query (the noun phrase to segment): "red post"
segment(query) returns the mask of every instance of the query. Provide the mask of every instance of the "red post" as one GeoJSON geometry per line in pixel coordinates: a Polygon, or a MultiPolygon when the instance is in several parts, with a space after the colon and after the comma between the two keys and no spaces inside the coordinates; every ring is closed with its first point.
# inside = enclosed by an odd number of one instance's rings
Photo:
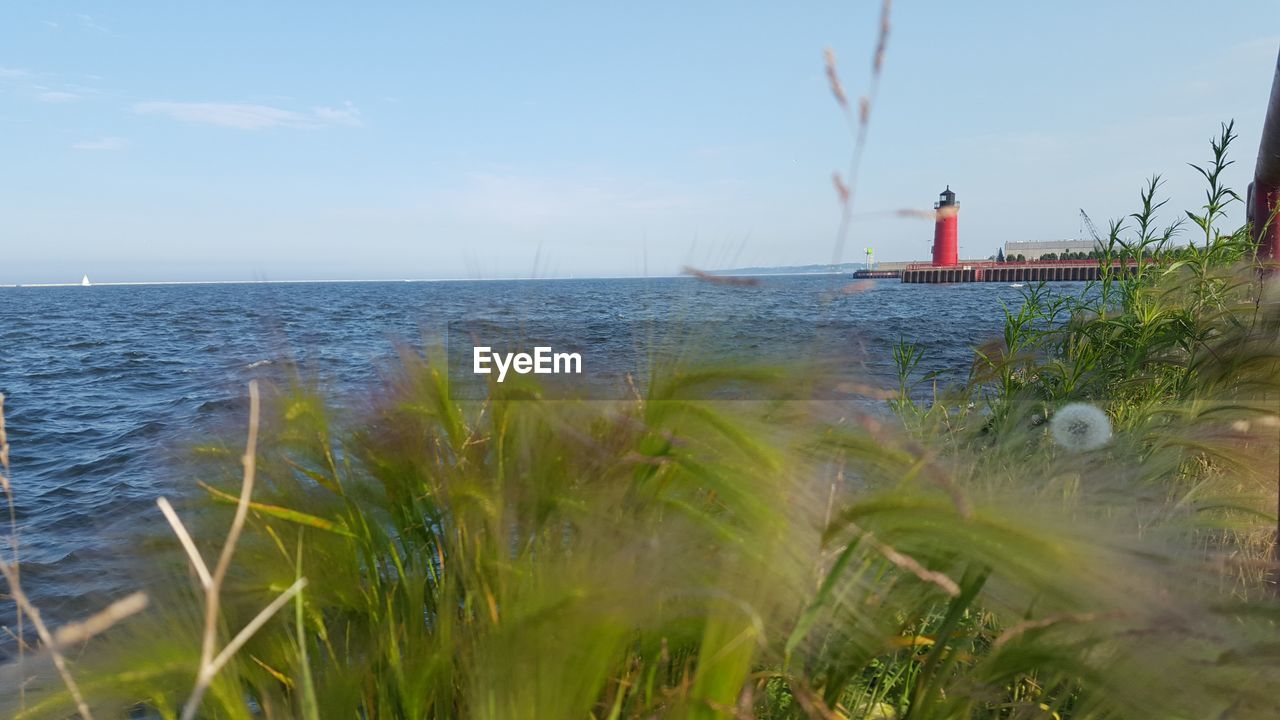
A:
{"type": "MultiPolygon", "coordinates": [[[[1251,224],[1254,238],[1258,243],[1258,259],[1267,266],[1263,276],[1276,283],[1274,271],[1280,258],[1280,216],[1276,213],[1280,204],[1280,55],[1277,64],[1262,130],[1254,181],[1249,186],[1246,201],[1247,218],[1251,224]]],[[[1280,466],[1277,470],[1277,529],[1272,548],[1273,566],[1268,577],[1273,592],[1280,593],[1280,466]]]]}
{"type": "Polygon", "coordinates": [[[959,265],[958,252],[958,212],[959,206],[955,199],[955,193],[948,188],[939,197],[939,201],[935,205],[935,232],[932,253],[932,265],[936,267],[953,267],[959,265]]]}
{"type": "Polygon", "coordinates": [[[1259,259],[1268,264],[1275,264],[1280,258],[1280,218],[1276,215],[1280,202],[1280,57],[1279,55],[1267,110],[1263,125],[1254,181],[1249,187],[1247,202],[1248,218],[1252,224],[1254,237],[1259,243],[1259,259]]]}
{"type": "Polygon", "coordinates": [[[1280,186],[1264,184],[1257,180],[1249,186],[1250,203],[1249,218],[1253,224],[1254,236],[1259,244],[1258,257],[1267,263],[1274,263],[1280,255],[1280,222],[1276,219],[1277,208],[1280,208],[1280,186]]]}

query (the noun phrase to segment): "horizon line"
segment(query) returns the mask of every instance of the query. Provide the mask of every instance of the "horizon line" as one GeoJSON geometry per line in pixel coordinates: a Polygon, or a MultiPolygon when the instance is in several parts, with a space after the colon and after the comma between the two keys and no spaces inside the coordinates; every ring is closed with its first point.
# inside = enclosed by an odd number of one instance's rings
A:
{"type": "MultiPolygon", "coordinates": [[[[112,281],[92,282],[87,286],[80,282],[0,283],[0,288],[48,288],[67,287],[123,286],[205,285],[264,284],[300,284],[319,283],[330,284],[353,283],[411,283],[543,281],[600,280],[620,280],[696,278],[687,273],[652,275],[598,275],[543,277],[446,278],[411,278],[315,279],[249,280],[165,280],[143,281],[112,281]]],[[[829,275],[844,274],[843,270],[801,272],[763,272],[743,273],[755,276],[829,275]]],[[[753,269],[753,267],[708,270],[704,272],[715,274],[730,273],[753,269]]],[[[847,262],[838,265],[851,265],[864,263],[847,262]]],[[[778,270],[784,270],[786,266],[781,266],[778,270]]]]}
{"type": "MultiPolygon", "coordinates": [[[[591,279],[643,279],[639,276],[569,276],[544,278],[530,277],[464,278],[428,278],[340,279],[291,279],[269,280],[168,280],[112,281],[91,282],[87,286],[79,282],[29,283],[0,283],[0,287],[13,288],[95,287],[100,286],[192,285],[276,284],[297,284],[320,283],[334,284],[345,283],[380,283],[477,282],[560,280],[591,279]]],[[[669,276],[644,276],[647,277],[680,277],[680,274],[669,276]]]]}

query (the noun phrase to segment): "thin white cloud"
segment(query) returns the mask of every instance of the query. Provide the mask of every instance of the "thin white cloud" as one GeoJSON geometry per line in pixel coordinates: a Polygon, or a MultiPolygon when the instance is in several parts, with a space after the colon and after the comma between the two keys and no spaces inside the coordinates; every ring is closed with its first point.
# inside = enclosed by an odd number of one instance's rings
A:
{"type": "Polygon", "coordinates": [[[0,78],[7,79],[15,79],[28,77],[30,73],[24,69],[14,68],[0,67],[0,78]]]}
{"type": "Polygon", "coordinates": [[[83,28],[90,31],[109,34],[111,30],[97,22],[93,16],[86,14],[76,14],[75,17],[83,28]]]}
{"type": "Polygon", "coordinates": [[[332,125],[358,126],[362,124],[359,110],[349,103],[342,108],[314,107],[311,115],[268,105],[244,103],[149,101],[135,104],[133,109],[137,114],[163,116],[179,121],[245,130],[258,130],[274,128],[312,128],[327,124],[332,125]]]}
{"type": "Polygon", "coordinates": [[[73,149],[85,151],[109,151],[122,150],[128,146],[128,140],[118,137],[105,137],[95,140],[78,142],[71,146],[73,149]]]}
{"type": "Polygon", "coordinates": [[[317,118],[326,123],[356,127],[363,125],[360,111],[351,102],[346,102],[342,108],[320,107],[313,108],[313,112],[317,118]]]}
{"type": "Polygon", "coordinates": [[[75,93],[60,91],[46,91],[37,94],[37,100],[44,103],[64,103],[73,102],[81,98],[75,93]]]}
{"type": "Polygon", "coordinates": [[[305,127],[311,124],[304,115],[267,105],[229,103],[149,101],[136,104],[133,109],[137,114],[165,116],[179,121],[248,130],[254,130],[278,127],[305,127]]]}

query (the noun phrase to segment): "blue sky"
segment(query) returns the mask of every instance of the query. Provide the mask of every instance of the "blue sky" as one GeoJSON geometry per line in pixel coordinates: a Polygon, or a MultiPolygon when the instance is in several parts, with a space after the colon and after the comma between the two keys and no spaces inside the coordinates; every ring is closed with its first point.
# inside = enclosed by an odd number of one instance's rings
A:
{"type": "MultiPolygon", "coordinates": [[[[6,2],[0,15],[0,283],[94,280],[419,278],[668,274],[687,264],[704,267],[827,262],[840,214],[829,177],[846,165],[852,141],[823,76],[822,50],[833,48],[849,95],[865,93],[877,24],[878,2],[597,2],[576,3],[270,2],[6,2]]],[[[1249,178],[1280,39],[1274,0],[1232,2],[898,2],[859,186],[847,260],[869,244],[883,260],[927,258],[932,224],[873,214],[908,207],[927,208],[948,183],[959,195],[962,256],[986,256],[1004,241],[1077,237],[1081,206],[1098,222],[1132,211],[1144,177],[1164,173],[1172,207],[1196,207],[1202,191],[1186,162],[1203,160],[1219,121],[1235,118],[1240,136],[1229,180],[1242,190],[1249,178]]]]}

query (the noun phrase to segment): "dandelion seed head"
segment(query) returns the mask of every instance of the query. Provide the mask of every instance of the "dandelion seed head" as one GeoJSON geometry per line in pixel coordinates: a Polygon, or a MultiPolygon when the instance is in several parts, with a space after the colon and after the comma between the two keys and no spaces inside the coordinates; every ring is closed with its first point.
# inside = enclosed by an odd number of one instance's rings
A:
{"type": "Polygon", "coordinates": [[[1053,414],[1049,423],[1052,436],[1061,447],[1070,451],[1079,452],[1094,450],[1104,446],[1110,441],[1112,432],[1109,417],[1100,409],[1087,403],[1072,403],[1063,407],[1053,414]]]}

